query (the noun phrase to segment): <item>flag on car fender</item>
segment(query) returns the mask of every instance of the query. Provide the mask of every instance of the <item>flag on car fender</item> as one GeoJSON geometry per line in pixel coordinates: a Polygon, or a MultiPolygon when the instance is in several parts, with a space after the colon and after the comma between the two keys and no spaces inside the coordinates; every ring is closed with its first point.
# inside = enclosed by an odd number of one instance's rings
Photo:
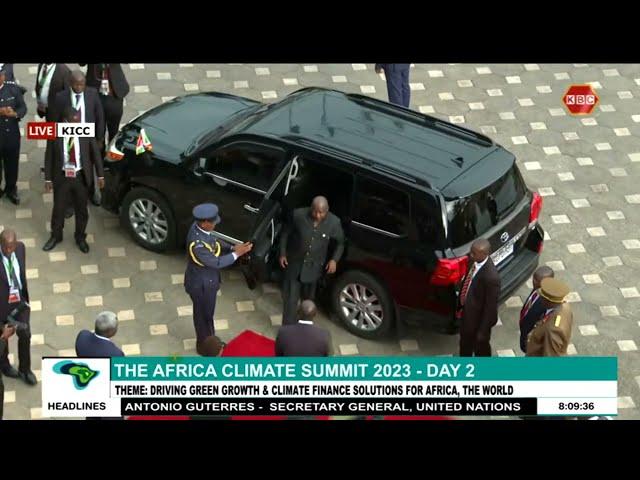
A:
{"type": "Polygon", "coordinates": [[[136,147],[136,154],[139,155],[143,153],[148,150],[152,150],[152,145],[144,129],[145,128],[141,129],[137,140],[136,147]]]}

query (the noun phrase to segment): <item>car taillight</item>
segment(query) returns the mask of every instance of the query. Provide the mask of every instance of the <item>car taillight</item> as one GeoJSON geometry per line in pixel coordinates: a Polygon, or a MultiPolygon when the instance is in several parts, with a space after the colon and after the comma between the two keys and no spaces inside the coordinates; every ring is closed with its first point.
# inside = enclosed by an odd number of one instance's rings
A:
{"type": "Polygon", "coordinates": [[[435,286],[445,286],[454,285],[461,281],[467,271],[468,256],[451,259],[440,259],[430,279],[430,283],[435,286]]]}
{"type": "Polygon", "coordinates": [[[542,253],[544,245],[544,240],[540,240],[540,242],[538,246],[537,253],[540,254],[542,253]]]}
{"type": "Polygon", "coordinates": [[[529,226],[532,227],[538,220],[542,207],[543,201],[541,196],[537,192],[533,192],[533,196],[530,208],[529,226]]]}

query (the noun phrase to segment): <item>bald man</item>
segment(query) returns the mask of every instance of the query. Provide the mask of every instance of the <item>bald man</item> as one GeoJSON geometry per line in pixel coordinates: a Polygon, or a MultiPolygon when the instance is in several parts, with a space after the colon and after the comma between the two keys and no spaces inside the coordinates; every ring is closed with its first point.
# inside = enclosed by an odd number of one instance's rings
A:
{"type": "Polygon", "coordinates": [[[279,264],[285,271],[283,289],[283,325],[295,324],[297,320],[296,315],[299,298],[314,300],[317,282],[323,274],[334,274],[344,250],[344,234],[340,220],[336,215],[330,213],[327,198],[320,196],[314,198],[310,207],[296,209],[293,213],[292,220],[286,224],[281,237],[279,264]],[[329,244],[331,240],[335,241],[336,245],[329,259],[328,257],[329,244]]]}
{"type": "Polygon", "coordinates": [[[469,269],[463,281],[458,299],[458,306],[457,317],[461,319],[460,336],[460,356],[491,356],[490,336],[492,327],[497,323],[498,318],[497,307],[501,284],[500,276],[490,256],[491,246],[487,239],[478,239],[472,244],[469,256],[469,269]]]}
{"type": "Polygon", "coordinates": [[[300,310],[300,320],[294,324],[284,325],[280,328],[276,338],[275,349],[276,356],[295,356],[316,357],[329,356],[331,353],[331,342],[330,335],[328,331],[315,325],[313,320],[317,313],[317,309],[315,303],[310,300],[305,300],[301,303],[300,310]]]}
{"type": "MultiPolygon", "coordinates": [[[[6,228],[0,235],[0,259],[3,263],[0,267],[0,319],[4,320],[17,307],[23,302],[29,301],[26,273],[26,256],[24,243],[18,241],[15,231],[6,228]]],[[[18,346],[19,371],[10,365],[8,354],[8,344],[0,354],[0,370],[3,375],[13,378],[22,378],[28,385],[36,385],[36,379],[31,369],[30,344],[31,333],[29,328],[30,310],[26,309],[19,314],[17,320],[27,326],[17,330],[18,346]]]]}
{"type": "Polygon", "coordinates": [[[522,351],[526,354],[528,336],[543,313],[545,309],[540,294],[540,290],[542,280],[554,277],[554,270],[545,265],[537,268],[532,277],[533,288],[523,306],[520,313],[520,319],[519,323],[520,331],[520,346],[522,351]]]}

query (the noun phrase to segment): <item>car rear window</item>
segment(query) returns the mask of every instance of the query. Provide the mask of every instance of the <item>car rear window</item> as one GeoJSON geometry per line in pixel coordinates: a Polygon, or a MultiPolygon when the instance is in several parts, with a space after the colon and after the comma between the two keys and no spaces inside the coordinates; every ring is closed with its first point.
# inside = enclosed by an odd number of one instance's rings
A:
{"type": "Polygon", "coordinates": [[[510,213],[526,193],[526,188],[516,164],[504,175],[488,187],[477,193],[467,197],[447,202],[447,215],[449,224],[448,235],[453,248],[458,247],[474,240],[499,223],[504,217],[510,213]]]}

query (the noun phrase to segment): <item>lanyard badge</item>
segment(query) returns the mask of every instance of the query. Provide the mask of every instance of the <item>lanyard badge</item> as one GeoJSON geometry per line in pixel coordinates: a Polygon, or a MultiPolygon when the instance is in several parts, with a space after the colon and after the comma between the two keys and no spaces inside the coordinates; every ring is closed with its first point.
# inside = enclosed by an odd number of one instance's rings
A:
{"type": "Polygon", "coordinates": [[[8,303],[11,304],[20,302],[20,292],[19,285],[14,284],[14,279],[15,275],[13,263],[12,258],[6,259],[6,257],[3,257],[3,262],[6,267],[8,277],[9,289],[8,303]]]}

